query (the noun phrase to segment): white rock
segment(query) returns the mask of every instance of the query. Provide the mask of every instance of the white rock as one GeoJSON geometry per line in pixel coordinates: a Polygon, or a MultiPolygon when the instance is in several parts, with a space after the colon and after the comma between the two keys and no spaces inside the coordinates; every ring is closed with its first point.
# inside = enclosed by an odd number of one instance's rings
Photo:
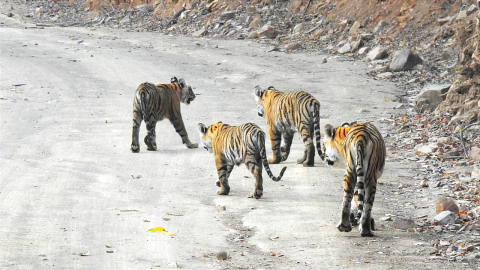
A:
{"type": "Polygon", "coordinates": [[[456,215],[454,212],[448,211],[443,211],[434,217],[434,222],[435,220],[437,224],[441,225],[454,224],[456,219],[456,215]]]}

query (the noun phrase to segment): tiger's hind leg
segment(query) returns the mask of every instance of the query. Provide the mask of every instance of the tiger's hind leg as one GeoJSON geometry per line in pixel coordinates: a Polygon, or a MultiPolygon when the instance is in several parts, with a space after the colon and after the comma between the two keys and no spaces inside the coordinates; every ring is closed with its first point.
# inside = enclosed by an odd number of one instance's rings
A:
{"type": "Polygon", "coordinates": [[[252,157],[247,157],[245,161],[245,163],[250,172],[254,175],[255,181],[255,188],[253,192],[254,193],[249,194],[248,197],[258,199],[262,197],[263,193],[263,187],[262,166],[262,162],[260,158],[261,157],[256,158],[252,157]]]}
{"type": "Polygon", "coordinates": [[[132,136],[132,140],[131,149],[132,153],[137,153],[140,151],[139,138],[139,130],[142,122],[142,118],[140,114],[136,111],[134,111],[133,114],[133,121],[132,136]]]}
{"type": "Polygon", "coordinates": [[[359,229],[362,237],[372,237],[373,235],[372,231],[375,230],[375,222],[371,215],[373,205],[375,197],[376,189],[376,179],[372,178],[373,179],[366,179],[365,200],[364,206],[364,210],[360,219],[360,225],[359,229]]]}
{"type": "Polygon", "coordinates": [[[147,134],[145,138],[144,137],[144,141],[147,146],[147,150],[151,151],[155,151],[157,150],[156,139],[156,131],[155,133],[156,121],[151,119],[148,121],[146,121],[147,134]]]}
{"type": "Polygon", "coordinates": [[[281,161],[286,161],[290,153],[290,149],[292,144],[292,141],[294,136],[294,132],[284,131],[286,132],[282,133],[283,139],[283,144],[281,147],[281,161]]]}
{"type": "Polygon", "coordinates": [[[314,165],[315,148],[313,142],[312,137],[313,139],[313,129],[309,126],[304,124],[300,130],[300,133],[305,146],[304,156],[301,158],[297,160],[297,164],[303,164],[304,167],[313,167],[314,165]]]}
{"type": "Polygon", "coordinates": [[[268,126],[270,139],[272,148],[273,156],[272,158],[268,158],[267,160],[269,164],[277,164],[281,162],[282,161],[281,148],[282,133],[279,131],[274,127],[273,127],[269,124],[268,126]]]}
{"type": "Polygon", "coordinates": [[[352,228],[350,221],[350,217],[351,203],[353,196],[354,189],[356,180],[355,175],[352,175],[347,168],[347,170],[344,176],[344,182],[343,180],[344,190],[344,196],[342,206],[342,211],[341,220],[339,224],[337,226],[338,230],[342,232],[349,232],[353,229],[352,228]]]}

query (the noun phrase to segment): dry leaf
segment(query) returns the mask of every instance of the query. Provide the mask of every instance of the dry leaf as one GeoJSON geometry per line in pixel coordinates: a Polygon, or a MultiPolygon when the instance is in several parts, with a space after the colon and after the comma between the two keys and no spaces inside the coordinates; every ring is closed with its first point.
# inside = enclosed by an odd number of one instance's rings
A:
{"type": "Polygon", "coordinates": [[[173,236],[177,234],[175,233],[170,233],[163,231],[161,231],[161,233],[168,236],[173,236]]]}
{"type": "Polygon", "coordinates": [[[155,227],[157,228],[152,228],[146,231],[149,232],[162,232],[166,230],[162,227],[155,227]]]}

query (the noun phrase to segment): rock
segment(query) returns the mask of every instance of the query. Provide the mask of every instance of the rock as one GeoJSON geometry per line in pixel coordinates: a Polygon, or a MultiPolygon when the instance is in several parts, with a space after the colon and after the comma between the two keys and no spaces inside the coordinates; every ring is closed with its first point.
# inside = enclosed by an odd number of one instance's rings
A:
{"type": "Polygon", "coordinates": [[[265,25],[259,32],[258,30],[258,37],[266,37],[270,39],[276,38],[279,33],[275,28],[269,25],[265,25]]]}
{"type": "Polygon", "coordinates": [[[468,152],[468,154],[469,158],[475,160],[475,161],[479,161],[480,159],[480,148],[473,146],[468,152]]]}
{"type": "Polygon", "coordinates": [[[388,52],[386,48],[379,46],[377,47],[376,47],[371,51],[368,53],[367,58],[371,60],[376,60],[385,58],[388,54],[388,52]]]}
{"type": "Polygon", "coordinates": [[[266,50],[266,52],[279,51],[278,47],[274,45],[272,45],[269,47],[270,48],[266,50]]]}
{"type": "Polygon", "coordinates": [[[299,49],[303,46],[299,43],[295,42],[293,43],[288,44],[285,46],[285,50],[289,51],[299,49]]]}
{"type": "Polygon", "coordinates": [[[435,143],[429,143],[427,144],[417,144],[414,148],[415,153],[420,154],[429,154],[433,152],[439,146],[435,143]]]}
{"type": "Polygon", "coordinates": [[[351,48],[352,46],[351,51],[352,53],[357,51],[363,44],[363,42],[361,39],[356,41],[351,43],[351,48]]]}
{"type": "Polygon", "coordinates": [[[414,220],[410,218],[407,218],[397,217],[393,222],[392,224],[395,228],[404,230],[417,227],[416,226],[416,224],[414,220]]]}
{"type": "Polygon", "coordinates": [[[454,213],[459,213],[459,208],[458,206],[452,198],[448,197],[440,196],[436,201],[436,213],[438,214],[444,211],[450,211],[454,213]]]}
{"type": "Polygon", "coordinates": [[[254,31],[252,32],[248,35],[249,40],[250,39],[254,39],[258,38],[258,32],[254,31]]]}
{"type": "Polygon", "coordinates": [[[455,224],[456,216],[457,215],[453,212],[449,211],[443,211],[435,216],[434,219],[434,220],[437,224],[442,225],[455,224]]]}
{"type": "Polygon", "coordinates": [[[360,22],[356,21],[355,22],[352,26],[349,31],[349,33],[353,35],[357,35],[358,34],[358,30],[361,26],[360,22]]]}
{"type": "Polygon", "coordinates": [[[435,227],[434,225],[434,229],[436,232],[440,232],[444,229],[441,228],[443,227],[441,226],[436,225],[435,227]]]}
{"type": "Polygon", "coordinates": [[[325,56],[322,60],[322,63],[327,63],[327,58],[325,56]]]}
{"type": "Polygon", "coordinates": [[[345,54],[343,53],[347,53],[351,51],[351,46],[349,42],[348,42],[346,43],[342,46],[342,47],[338,49],[338,53],[345,54]]]}
{"type": "Polygon", "coordinates": [[[393,54],[392,61],[389,66],[390,70],[395,72],[398,71],[408,70],[412,69],[415,65],[423,63],[423,61],[419,55],[415,54],[409,49],[403,49],[405,50],[401,50],[397,51],[393,54]]]}
{"type": "Polygon", "coordinates": [[[381,73],[376,76],[377,78],[382,79],[388,79],[393,77],[395,75],[391,72],[383,72],[385,73],[381,73]]]}
{"type": "Polygon", "coordinates": [[[216,254],[216,259],[219,260],[226,260],[227,258],[227,253],[225,251],[221,251],[216,254]]]}
{"type": "Polygon", "coordinates": [[[445,98],[445,94],[449,89],[451,85],[447,84],[437,85],[430,84],[425,86],[422,90],[420,94],[416,97],[416,101],[415,108],[422,111],[426,109],[434,110],[445,98]]]}
{"type": "Polygon", "coordinates": [[[237,12],[234,11],[225,11],[227,12],[223,12],[219,15],[220,19],[225,21],[231,19],[235,17],[235,13],[237,12]]]}
{"type": "Polygon", "coordinates": [[[471,177],[477,179],[475,180],[480,180],[480,167],[477,165],[476,164],[473,168],[471,173],[471,177]]]}
{"type": "Polygon", "coordinates": [[[249,25],[250,28],[254,29],[259,27],[263,25],[263,23],[261,19],[259,18],[255,18],[249,25]]]}
{"type": "Polygon", "coordinates": [[[204,26],[203,28],[199,30],[192,33],[193,38],[194,37],[198,37],[202,36],[206,33],[206,29],[204,26]]]}
{"type": "Polygon", "coordinates": [[[358,50],[358,55],[363,55],[368,49],[368,47],[363,47],[358,50]]]}
{"type": "Polygon", "coordinates": [[[253,6],[248,6],[247,8],[246,6],[246,11],[247,13],[251,13],[256,12],[256,8],[253,6]]]}

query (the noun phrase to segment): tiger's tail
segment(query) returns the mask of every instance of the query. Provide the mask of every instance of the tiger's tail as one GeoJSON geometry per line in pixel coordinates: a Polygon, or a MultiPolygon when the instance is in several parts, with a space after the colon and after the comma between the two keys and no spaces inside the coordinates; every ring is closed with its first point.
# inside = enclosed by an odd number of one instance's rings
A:
{"type": "Polygon", "coordinates": [[[282,169],[278,177],[275,177],[271,171],[267,160],[265,146],[265,135],[262,131],[262,133],[259,133],[258,140],[258,144],[260,147],[260,155],[263,165],[264,168],[270,178],[274,181],[280,181],[283,176],[284,173],[287,168],[286,166],[282,168],[282,169]]]}
{"type": "Polygon", "coordinates": [[[318,154],[323,161],[324,159],[324,155],[321,149],[322,149],[320,139],[321,141],[320,122],[320,105],[317,101],[315,104],[314,102],[313,109],[314,118],[313,120],[314,132],[316,140],[316,146],[318,154]]]}

